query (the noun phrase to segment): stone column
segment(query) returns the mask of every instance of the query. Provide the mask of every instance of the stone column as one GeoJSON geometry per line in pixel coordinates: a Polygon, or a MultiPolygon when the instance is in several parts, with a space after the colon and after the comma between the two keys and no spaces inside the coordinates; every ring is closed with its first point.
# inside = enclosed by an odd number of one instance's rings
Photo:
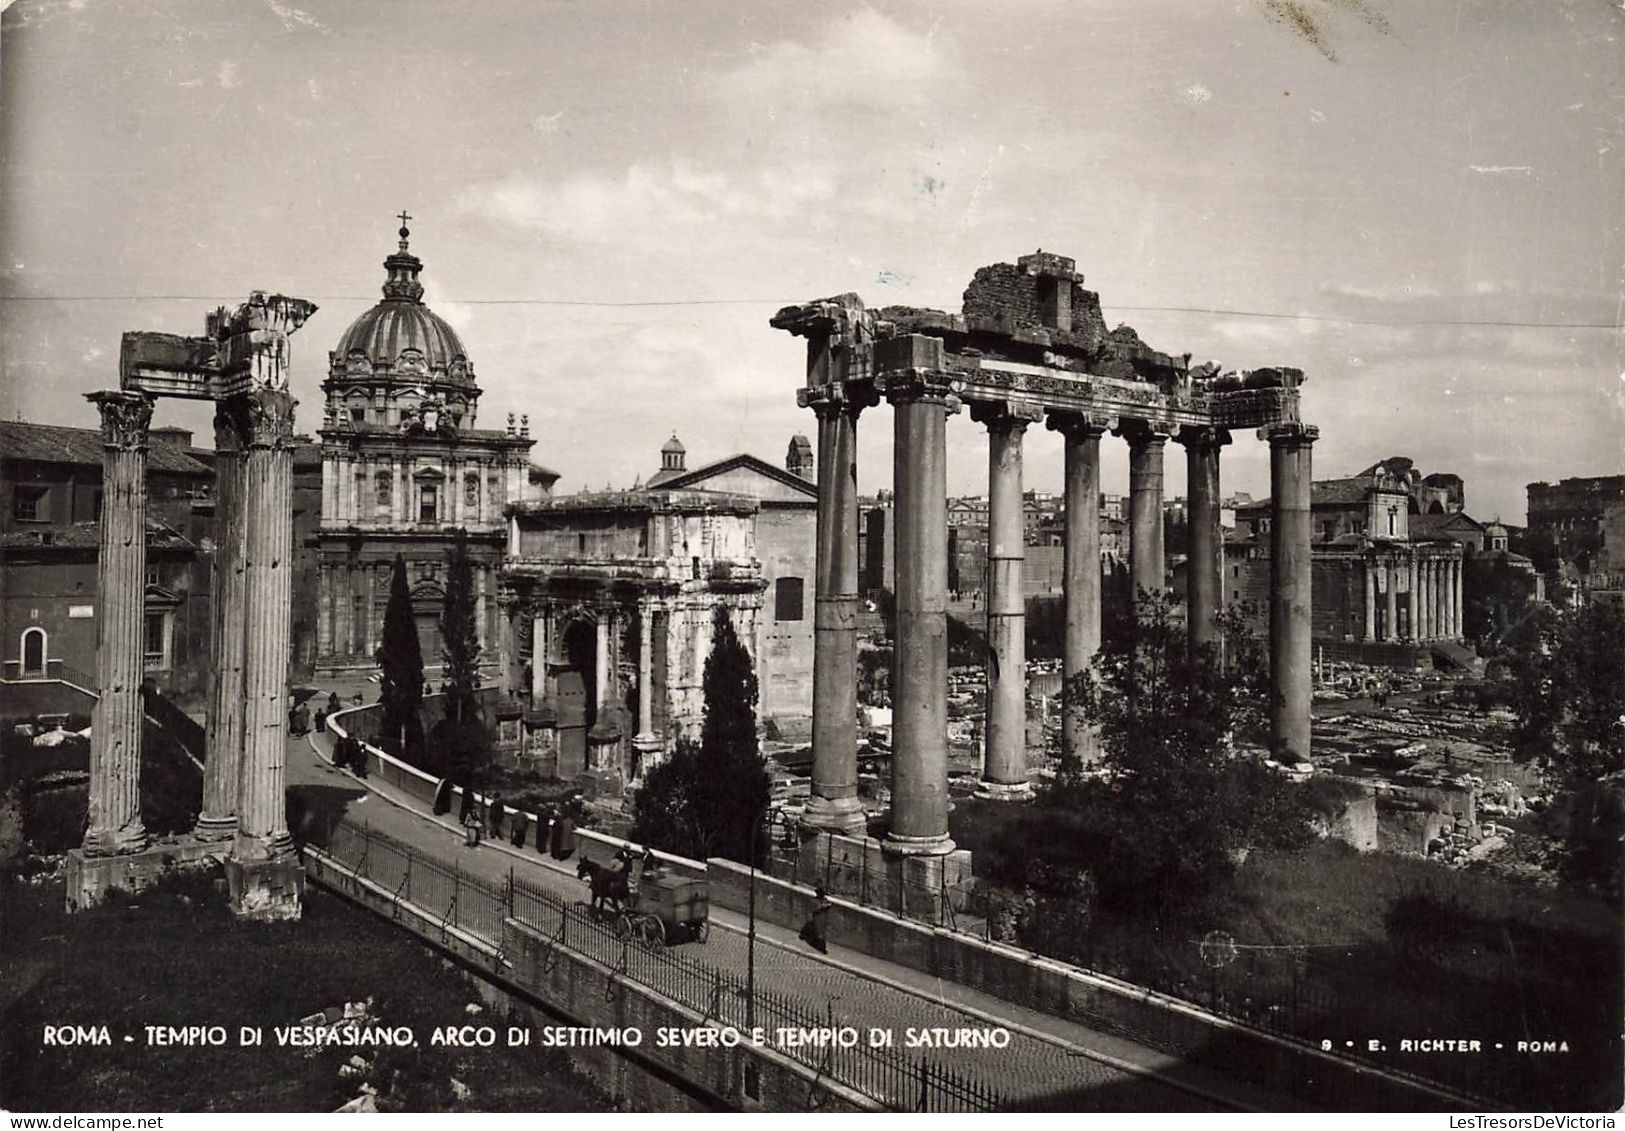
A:
{"type": "Polygon", "coordinates": [[[154,400],[139,393],[102,392],[88,395],[100,412],[103,449],[103,489],[98,566],[97,661],[99,696],[92,711],[88,824],[82,847],[86,856],[107,856],[140,852],[148,840],[140,814],[140,779],[143,717],[141,690],[143,675],[148,433],[154,400]]]}
{"type": "Polygon", "coordinates": [[[397,456],[391,458],[391,492],[390,521],[397,525],[403,521],[404,511],[404,481],[401,458],[397,456]]]}
{"type": "Polygon", "coordinates": [[[1319,430],[1311,425],[1284,423],[1260,430],[1270,444],[1272,493],[1270,623],[1272,701],[1271,708],[1271,743],[1275,757],[1295,762],[1309,756],[1312,682],[1311,590],[1312,582],[1310,485],[1312,478],[1311,449],[1319,430]]]}
{"type": "Polygon", "coordinates": [[[1130,569],[1136,605],[1142,590],[1154,594],[1163,593],[1165,586],[1165,565],[1163,525],[1163,451],[1167,436],[1136,420],[1124,425],[1118,431],[1127,438],[1130,448],[1130,569]]]}
{"type": "MultiPolygon", "coordinates": [[[[216,457],[215,551],[211,602],[212,664],[202,808],[195,831],[200,840],[226,840],[235,837],[239,783],[244,742],[244,640],[246,632],[247,458],[244,441],[247,424],[246,402],[239,396],[217,403],[215,419],[216,457]]],[[[319,626],[319,634],[325,636],[325,620],[319,626]]],[[[325,595],[326,570],[321,574],[325,595]]]]}
{"type": "Polygon", "coordinates": [[[1413,551],[1407,567],[1408,583],[1407,603],[1408,637],[1413,642],[1420,639],[1418,619],[1419,615],[1419,576],[1417,562],[1413,551]]]}
{"type": "Polygon", "coordinates": [[[813,780],[805,818],[809,825],[837,832],[862,832],[867,821],[858,793],[857,743],[858,731],[856,618],[859,603],[857,545],[858,513],[856,451],[858,417],[872,398],[867,389],[835,384],[804,398],[816,410],[818,423],[818,498],[816,529],[812,745],[813,749],[813,780]]]}
{"type": "Polygon", "coordinates": [[[487,647],[486,586],[486,576],[489,568],[483,563],[475,563],[474,568],[476,585],[475,606],[476,634],[479,653],[483,655],[487,647]]]}
{"type": "Polygon", "coordinates": [[[645,602],[639,608],[639,662],[638,715],[637,726],[639,740],[654,738],[653,715],[653,611],[651,603],[645,602]]]}
{"type": "Polygon", "coordinates": [[[517,673],[517,653],[513,621],[514,611],[511,607],[501,603],[499,598],[498,619],[498,649],[499,653],[501,689],[504,696],[517,697],[519,691],[517,673]]]}
{"type": "Polygon", "coordinates": [[[324,563],[318,566],[318,656],[327,656],[333,652],[333,600],[332,583],[333,567],[329,564],[324,563]]]}
{"type": "Polygon", "coordinates": [[[606,707],[611,699],[609,686],[611,673],[610,656],[612,611],[607,608],[601,608],[596,621],[595,671],[595,708],[600,720],[606,707]]]}
{"type": "Polygon", "coordinates": [[[886,850],[899,854],[939,855],[953,851],[948,829],[946,704],[947,648],[946,416],[959,408],[943,374],[930,368],[911,368],[888,375],[886,395],[894,407],[894,482],[897,634],[893,665],[893,756],[891,828],[886,840],[886,850]]]}
{"type": "Polygon", "coordinates": [[[1397,591],[1398,569],[1394,562],[1391,560],[1384,565],[1384,574],[1386,583],[1385,606],[1385,621],[1383,639],[1388,642],[1393,642],[1399,639],[1397,628],[1397,591]]]}
{"type": "MultiPolygon", "coordinates": [[[[1099,648],[1101,635],[1101,561],[1099,519],[1100,496],[1099,454],[1100,440],[1109,424],[1077,415],[1059,414],[1049,417],[1048,426],[1064,437],[1065,540],[1063,550],[1063,577],[1065,612],[1063,655],[1063,692],[1082,673],[1088,670],[1099,648]]],[[[1068,760],[1075,768],[1090,765],[1099,760],[1098,730],[1068,706],[1063,717],[1063,744],[1068,760]]]]}
{"type": "Polygon", "coordinates": [[[295,850],[285,822],[288,673],[290,657],[289,609],[291,604],[293,397],[283,390],[259,389],[245,396],[247,461],[245,492],[248,515],[246,538],[244,664],[245,735],[238,801],[239,821],[232,859],[244,863],[268,863],[292,859],[295,850]]]}
{"type": "Polygon", "coordinates": [[[322,481],[323,491],[321,521],[322,525],[335,525],[337,521],[337,493],[338,485],[336,456],[324,452],[323,460],[322,481]]]}
{"type": "Polygon", "coordinates": [[[1430,559],[1428,563],[1429,583],[1428,589],[1429,611],[1429,639],[1434,640],[1441,638],[1443,634],[1441,591],[1441,572],[1439,559],[1430,559]]]}
{"type": "Polygon", "coordinates": [[[1374,561],[1362,560],[1361,565],[1363,577],[1364,597],[1363,614],[1364,615],[1362,641],[1369,643],[1375,641],[1375,587],[1376,566],[1374,561]]]}
{"type": "Polygon", "coordinates": [[[1451,561],[1451,593],[1452,639],[1459,641],[1463,638],[1463,586],[1464,564],[1463,559],[1458,558],[1451,561]]]}
{"type": "Polygon", "coordinates": [[[972,404],[972,419],[987,426],[989,443],[989,510],[986,620],[987,631],[985,755],[978,796],[1003,800],[1030,797],[1026,772],[1025,645],[1023,438],[1027,425],[1040,416],[1039,408],[1007,402],[972,404]]]}
{"type": "Polygon", "coordinates": [[[539,708],[544,700],[546,689],[546,670],[550,644],[548,636],[547,618],[545,609],[537,609],[532,615],[532,659],[531,690],[533,709],[539,708]]]}
{"type": "Polygon", "coordinates": [[[1185,428],[1179,438],[1187,453],[1189,510],[1188,514],[1187,617],[1189,639],[1192,648],[1205,644],[1217,646],[1219,642],[1217,617],[1222,607],[1223,546],[1220,528],[1220,449],[1231,441],[1228,430],[1216,428],[1185,428]]]}

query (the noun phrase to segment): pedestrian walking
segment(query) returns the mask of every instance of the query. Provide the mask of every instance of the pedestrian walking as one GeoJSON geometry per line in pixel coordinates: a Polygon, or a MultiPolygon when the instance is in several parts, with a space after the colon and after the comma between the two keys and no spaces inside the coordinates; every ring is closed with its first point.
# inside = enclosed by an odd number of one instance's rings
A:
{"type": "Polygon", "coordinates": [[[815,889],[815,904],[810,917],[799,932],[799,938],[823,954],[827,954],[827,918],[831,905],[825,889],[820,886],[815,889]]]}
{"type": "Polygon", "coordinates": [[[493,793],[490,799],[488,807],[489,823],[489,835],[494,839],[499,838],[501,834],[501,824],[505,813],[505,809],[500,793],[493,793]]]}
{"type": "Polygon", "coordinates": [[[524,846],[529,821],[528,814],[524,811],[516,808],[513,812],[511,827],[510,842],[513,847],[520,848],[524,846]]]}
{"type": "Polygon", "coordinates": [[[479,846],[481,832],[481,821],[477,807],[470,807],[463,820],[463,824],[465,831],[465,845],[470,848],[479,846]]]}

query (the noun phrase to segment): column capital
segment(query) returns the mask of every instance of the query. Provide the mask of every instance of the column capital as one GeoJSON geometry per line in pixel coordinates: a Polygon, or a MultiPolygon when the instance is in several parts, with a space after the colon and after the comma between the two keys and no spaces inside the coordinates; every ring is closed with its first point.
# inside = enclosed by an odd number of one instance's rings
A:
{"type": "Polygon", "coordinates": [[[1318,438],[1320,432],[1317,426],[1294,422],[1281,422],[1258,429],[1258,439],[1267,440],[1272,447],[1285,448],[1298,448],[1311,446],[1318,438]]]}
{"type": "Polygon", "coordinates": [[[990,430],[999,429],[1022,431],[1030,424],[1038,422],[1043,416],[1042,406],[1034,403],[1011,400],[969,401],[970,416],[973,421],[988,426],[990,430]]]}
{"type": "Polygon", "coordinates": [[[253,448],[289,449],[293,447],[294,398],[286,390],[256,389],[242,397],[243,427],[242,433],[245,446],[253,448]]]}
{"type": "Polygon", "coordinates": [[[866,408],[875,406],[879,401],[879,394],[871,380],[832,381],[823,385],[799,388],[796,392],[796,400],[798,407],[811,409],[822,418],[832,417],[844,413],[856,418],[866,408]]]}
{"type": "Polygon", "coordinates": [[[1183,426],[1174,438],[1189,450],[1210,450],[1215,451],[1231,443],[1232,437],[1228,429],[1215,426],[1183,426]]]}
{"type": "Polygon", "coordinates": [[[1060,433],[1070,439],[1083,439],[1093,435],[1096,439],[1119,426],[1118,417],[1091,413],[1048,410],[1046,420],[1046,429],[1060,433]]]}
{"type": "Polygon", "coordinates": [[[1164,446],[1172,431],[1170,427],[1160,423],[1137,419],[1121,420],[1113,430],[1115,434],[1127,440],[1131,447],[1160,448],[1164,446]]]}
{"type": "Polygon", "coordinates": [[[942,404],[950,415],[958,413],[961,405],[956,386],[947,373],[939,370],[907,368],[889,371],[877,380],[876,385],[884,394],[888,402],[894,405],[923,402],[942,404]]]}
{"type": "Polygon", "coordinates": [[[102,441],[106,449],[127,451],[145,450],[148,446],[149,428],[155,402],[154,398],[144,393],[117,391],[104,391],[85,395],[96,406],[100,412],[102,441]]]}

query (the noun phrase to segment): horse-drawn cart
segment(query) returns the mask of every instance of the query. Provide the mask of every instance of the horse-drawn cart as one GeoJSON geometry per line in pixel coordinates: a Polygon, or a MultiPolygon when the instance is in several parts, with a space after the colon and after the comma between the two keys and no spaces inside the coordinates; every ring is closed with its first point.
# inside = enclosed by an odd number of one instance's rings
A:
{"type": "Polygon", "coordinates": [[[584,859],[577,874],[591,883],[594,898],[588,906],[596,917],[613,922],[617,935],[637,938],[654,947],[690,941],[705,942],[708,937],[709,886],[706,880],[671,873],[648,866],[645,861],[628,859],[621,870],[612,872],[584,859]]]}

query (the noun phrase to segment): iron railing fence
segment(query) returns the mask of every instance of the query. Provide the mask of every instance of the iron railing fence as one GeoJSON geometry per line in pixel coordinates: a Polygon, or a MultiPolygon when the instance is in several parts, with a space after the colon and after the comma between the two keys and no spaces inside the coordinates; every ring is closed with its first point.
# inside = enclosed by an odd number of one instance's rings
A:
{"type": "Polygon", "coordinates": [[[500,946],[503,919],[510,917],[540,933],[558,947],[586,957],[626,979],[697,1012],[708,1021],[746,1033],[753,1027],[763,1030],[774,1050],[894,1110],[941,1112],[982,1112],[1009,1106],[1005,1096],[990,1083],[888,1047],[871,1047],[861,1038],[854,1043],[776,1044],[772,1037],[779,1029],[838,1030],[832,1008],[823,1015],[805,1003],[769,990],[752,988],[736,975],[618,929],[615,918],[557,897],[510,871],[505,884],[494,885],[375,830],[342,819],[332,830],[323,849],[355,872],[439,920],[442,927],[468,931],[500,946]]]}

